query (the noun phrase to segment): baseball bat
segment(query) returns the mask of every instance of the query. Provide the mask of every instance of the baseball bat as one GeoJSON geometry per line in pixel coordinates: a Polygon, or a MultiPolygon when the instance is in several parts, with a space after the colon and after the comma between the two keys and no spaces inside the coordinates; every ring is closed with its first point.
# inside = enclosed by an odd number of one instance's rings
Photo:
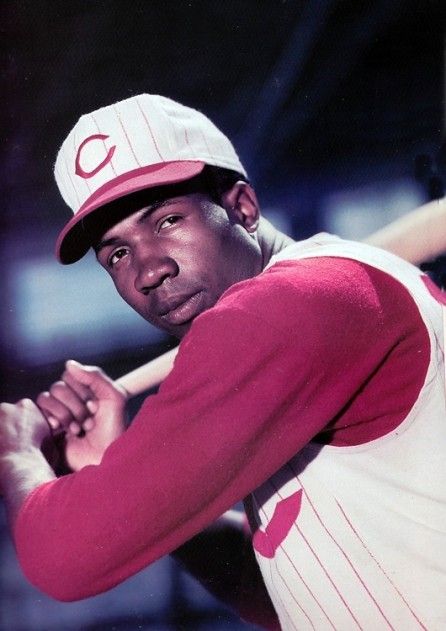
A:
{"type": "Polygon", "coordinates": [[[124,375],[115,381],[124,388],[130,397],[138,395],[160,384],[167,376],[172,369],[175,357],[177,353],[177,347],[124,375]]]}
{"type": "Polygon", "coordinates": [[[387,250],[416,265],[435,259],[446,251],[446,198],[441,198],[427,203],[415,210],[403,216],[387,225],[366,238],[364,242],[387,250]]]}

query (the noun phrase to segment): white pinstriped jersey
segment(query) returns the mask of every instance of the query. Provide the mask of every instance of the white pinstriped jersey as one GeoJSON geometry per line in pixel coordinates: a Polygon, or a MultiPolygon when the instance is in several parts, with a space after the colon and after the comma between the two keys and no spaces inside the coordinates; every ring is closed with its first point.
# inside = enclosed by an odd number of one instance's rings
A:
{"type": "Polygon", "coordinates": [[[446,628],[446,434],[445,377],[443,363],[442,306],[429,294],[420,271],[390,254],[374,248],[322,234],[287,248],[271,261],[324,256],[335,256],[356,259],[390,274],[407,288],[418,307],[429,334],[431,349],[430,363],[424,385],[413,408],[398,428],[383,437],[355,447],[341,447],[311,443],[251,495],[249,502],[259,529],[254,537],[254,546],[263,577],[284,630],[360,629],[374,631],[382,629],[439,631],[446,628]],[[276,530],[277,537],[269,537],[276,530]]]}

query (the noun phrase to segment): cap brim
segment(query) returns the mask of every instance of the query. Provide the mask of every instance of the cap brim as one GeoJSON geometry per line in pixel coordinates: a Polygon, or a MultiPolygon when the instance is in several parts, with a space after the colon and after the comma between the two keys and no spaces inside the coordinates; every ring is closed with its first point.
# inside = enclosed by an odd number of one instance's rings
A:
{"type": "Polygon", "coordinates": [[[98,189],[93,195],[89,197],[79,210],[64,227],[57,238],[56,247],[56,255],[59,261],[64,264],[72,263],[83,257],[92,245],[90,234],[84,230],[83,220],[102,209],[102,219],[106,213],[108,205],[120,199],[142,190],[167,185],[179,183],[192,178],[197,175],[203,170],[205,163],[201,161],[178,161],[158,164],[140,168],[119,176],[98,189]]]}

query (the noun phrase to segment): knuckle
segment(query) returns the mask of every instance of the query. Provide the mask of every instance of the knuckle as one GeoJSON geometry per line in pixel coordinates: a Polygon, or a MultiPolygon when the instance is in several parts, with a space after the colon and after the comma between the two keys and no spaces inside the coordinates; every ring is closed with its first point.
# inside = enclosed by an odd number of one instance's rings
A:
{"type": "Polygon", "coordinates": [[[45,405],[50,396],[50,393],[47,391],[43,392],[41,392],[37,397],[36,401],[39,406],[41,405],[45,405]]]}
{"type": "Polygon", "coordinates": [[[28,407],[26,408],[32,407],[34,406],[33,401],[29,398],[23,398],[18,401],[18,405],[19,405],[22,407],[28,407]]]}
{"type": "Polygon", "coordinates": [[[62,381],[58,381],[51,385],[49,392],[54,396],[64,391],[66,387],[66,384],[62,381]]]}

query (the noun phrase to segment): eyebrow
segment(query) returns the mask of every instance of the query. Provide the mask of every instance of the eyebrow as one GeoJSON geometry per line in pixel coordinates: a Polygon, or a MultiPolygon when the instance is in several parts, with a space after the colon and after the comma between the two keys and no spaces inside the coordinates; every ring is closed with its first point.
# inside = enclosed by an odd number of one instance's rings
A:
{"type": "MultiPolygon", "coordinates": [[[[137,221],[138,224],[142,223],[158,209],[162,207],[176,204],[181,202],[177,199],[173,198],[167,198],[167,199],[156,201],[146,207],[138,218],[137,221]]],[[[93,248],[97,256],[100,250],[106,247],[114,245],[120,241],[120,237],[111,237],[109,238],[100,240],[93,248]]]]}
{"type": "Polygon", "coordinates": [[[96,256],[99,254],[100,250],[108,246],[114,245],[118,240],[118,239],[114,237],[112,238],[111,238],[99,241],[99,243],[93,246],[93,248],[96,254],[96,256]]]}
{"type": "Polygon", "coordinates": [[[166,198],[168,199],[161,200],[149,205],[142,213],[140,217],[138,218],[137,223],[143,223],[153,212],[162,207],[179,203],[179,200],[172,198],[166,198]]]}

